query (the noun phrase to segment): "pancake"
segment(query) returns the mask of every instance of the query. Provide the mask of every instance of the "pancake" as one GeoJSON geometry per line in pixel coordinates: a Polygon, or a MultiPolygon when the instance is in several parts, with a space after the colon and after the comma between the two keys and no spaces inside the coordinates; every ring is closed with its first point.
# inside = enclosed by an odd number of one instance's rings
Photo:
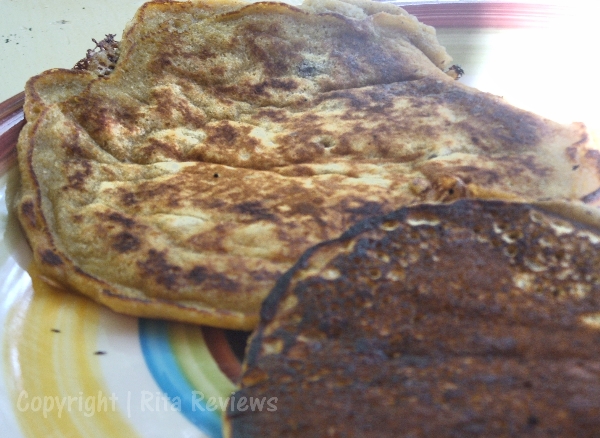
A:
{"type": "Polygon", "coordinates": [[[583,125],[561,125],[507,105],[502,99],[459,84],[446,73],[453,61],[435,37],[435,31],[394,5],[367,2],[309,1],[299,8],[277,3],[244,4],[233,2],[156,2],[143,5],[117,44],[112,36],[100,44],[93,61],[74,70],[51,70],[31,79],[26,86],[26,124],[17,146],[22,185],[16,210],[44,278],[88,296],[120,312],[138,316],[164,318],[235,329],[252,329],[257,323],[261,302],[277,280],[308,247],[335,237],[358,221],[419,202],[446,202],[461,198],[595,200],[599,183],[600,154],[594,148],[583,125]]]}
{"type": "Polygon", "coordinates": [[[240,390],[232,395],[225,419],[225,437],[414,437],[597,436],[600,431],[600,219],[598,210],[563,204],[529,204],[498,201],[460,200],[455,203],[411,206],[359,223],[337,239],[310,248],[278,282],[263,304],[260,324],[249,340],[240,390]]]}

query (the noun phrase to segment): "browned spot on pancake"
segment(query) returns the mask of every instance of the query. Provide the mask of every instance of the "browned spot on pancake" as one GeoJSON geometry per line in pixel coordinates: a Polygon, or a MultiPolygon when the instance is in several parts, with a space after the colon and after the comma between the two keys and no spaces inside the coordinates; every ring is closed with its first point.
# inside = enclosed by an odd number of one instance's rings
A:
{"type": "Polygon", "coordinates": [[[290,210],[287,214],[292,217],[298,215],[305,215],[314,216],[317,218],[320,214],[321,210],[319,206],[323,201],[321,198],[310,200],[313,202],[299,202],[292,205],[290,210]]]}
{"type": "Polygon", "coordinates": [[[256,148],[260,146],[260,141],[249,134],[252,130],[253,126],[235,124],[228,121],[224,121],[204,127],[207,135],[202,145],[194,152],[189,154],[189,158],[199,161],[214,163],[225,164],[236,167],[260,169],[266,167],[270,167],[268,161],[265,163],[262,157],[256,153],[256,148]]]}
{"type": "MultiPolygon", "coordinates": [[[[456,123],[462,130],[472,138],[483,139],[488,138],[489,135],[487,127],[492,126],[494,143],[500,143],[505,152],[519,152],[538,144],[541,132],[536,119],[529,117],[532,120],[520,120],[514,113],[513,109],[509,110],[497,104],[498,111],[489,113],[481,114],[481,119],[474,125],[475,118],[456,123]],[[486,130],[481,128],[486,126],[486,130]]],[[[479,146],[483,151],[491,149],[487,142],[479,141],[479,146]]]]}
{"type": "Polygon", "coordinates": [[[85,183],[92,173],[92,166],[88,161],[84,160],[76,160],[68,162],[67,166],[69,170],[68,181],[68,186],[64,189],[68,188],[80,190],[84,187],[85,183]]]}
{"type": "Polygon", "coordinates": [[[148,251],[148,254],[146,260],[137,262],[138,267],[142,270],[143,275],[153,277],[157,283],[164,286],[168,289],[173,289],[177,284],[178,277],[181,275],[181,268],[175,265],[169,264],[166,258],[167,251],[159,251],[152,249],[148,251]]]}
{"type": "Polygon", "coordinates": [[[292,64],[289,58],[295,58],[300,59],[299,55],[293,51],[289,43],[279,36],[283,33],[280,24],[271,22],[266,24],[260,23],[251,23],[241,28],[240,34],[245,40],[247,49],[252,57],[261,63],[267,76],[272,77],[277,77],[288,73],[288,65],[292,64]],[[277,54],[277,56],[272,55],[277,54]]]}
{"type": "MultiPolygon", "coordinates": [[[[224,121],[214,126],[207,127],[207,138],[206,142],[211,143],[217,145],[224,145],[228,147],[233,145],[240,135],[240,132],[228,122],[224,121]]],[[[246,128],[245,135],[251,130],[246,128]]]]}
{"type": "Polygon", "coordinates": [[[137,203],[137,200],[134,193],[129,192],[127,189],[120,189],[121,193],[120,199],[122,204],[126,206],[131,206],[137,203]]]}
{"type": "Polygon", "coordinates": [[[322,210],[319,206],[323,203],[323,199],[319,198],[311,200],[313,202],[302,202],[302,201],[290,204],[290,211],[285,214],[289,217],[303,216],[310,216],[316,225],[323,227],[327,227],[327,223],[322,217],[322,210]]]}
{"type": "Polygon", "coordinates": [[[203,110],[194,106],[182,96],[176,95],[172,88],[162,88],[157,90],[153,90],[152,95],[156,102],[156,110],[166,122],[167,126],[172,123],[179,125],[188,126],[194,128],[200,128],[204,126],[206,122],[206,116],[203,110]]]}
{"type": "Polygon", "coordinates": [[[21,210],[22,214],[27,220],[32,228],[36,228],[37,226],[37,217],[35,211],[34,203],[31,201],[26,201],[28,202],[24,202],[21,206],[21,210]]]}
{"type": "Polygon", "coordinates": [[[270,211],[268,208],[264,207],[260,201],[250,201],[246,202],[243,202],[234,206],[233,209],[236,212],[243,215],[250,215],[253,221],[258,220],[265,220],[275,222],[279,221],[277,215],[270,211]]]}
{"type": "Polygon", "coordinates": [[[142,160],[138,160],[138,162],[145,162],[150,161],[154,158],[160,158],[164,159],[166,158],[176,160],[180,160],[183,158],[183,154],[181,152],[174,144],[158,140],[153,138],[148,140],[149,145],[142,148],[140,156],[144,157],[142,160]]]}
{"type": "Polygon", "coordinates": [[[267,79],[258,83],[250,83],[244,82],[235,85],[221,86],[215,87],[219,94],[230,95],[237,97],[237,98],[252,101],[257,99],[271,97],[271,91],[291,91],[296,90],[299,86],[298,82],[290,78],[283,79],[275,78],[267,79]]]}
{"type": "Polygon", "coordinates": [[[222,70],[221,74],[225,74],[227,70],[218,65],[214,66],[218,61],[219,54],[206,45],[196,46],[194,51],[189,51],[189,47],[183,48],[177,44],[177,39],[175,39],[174,44],[170,44],[158,53],[148,66],[148,70],[158,75],[164,75],[166,71],[178,79],[183,78],[191,78],[197,83],[203,83],[207,81],[213,73],[213,69],[222,70]],[[197,67],[202,66],[202,68],[197,67]]]}
{"type": "Polygon", "coordinates": [[[67,151],[67,157],[71,158],[76,157],[85,157],[85,152],[81,147],[78,140],[77,135],[68,135],[62,143],[62,147],[67,151]]]}
{"type": "Polygon", "coordinates": [[[142,202],[150,200],[154,202],[160,198],[164,205],[175,208],[179,205],[181,194],[181,185],[179,185],[175,182],[155,182],[145,182],[139,185],[134,194],[134,199],[138,202],[142,202]]]}
{"type": "Polygon", "coordinates": [[[61,257],[53,251],[48,249],[44,251],[40,254],[42,262],[48,265],[53,266],[58,266],[63,264],[63,261],[61,257]]]}
{"type": "Polygon", "coordinates": [[[313,119],[310,114],[299,119],[290,120],[291,126],[292,124],[294,131],[290,134],[276,136],[276,140],[279,145],[279,150],[284,161],[291,164],[296,164],[309,162],[317,159],[323,155],[325,149],[323,144],[319,141],[321,137],[328,134],[328,132],[320,128],[319,124],[316,124],[314,120],[319,120],[319,118],[313,119]]]}
{"type": "Polygon", "coordinates": [[[124,226],[129,229],[133,227],[136,223],[134,219],[125,216],[120,213],[110,213],[107,217],[108,220],[122,224],[124,226]]]}
{"type": "Polygon", "coordinates": [[[269,120],[274,122],[281,123],[290,120],[285,110],[272,108],[267,108],[265,109],[261,109],[254,118],[258,119],[265,118],[269,120]]]}
{"type": "MultiPolygon", "coordinates": [[[[300,118],[293,121],[294,125],[298,124],[298,131],[304,126],[308,127],[312,125],[314,129],[314,125],[318,122],[323,123],[323,118],[319,115],[314,113],[308,112],[309,113],[302,114],[300,118]]],[[[321,133],[322,131],[312,132],[312,136],[316,133],[321,133]]]]}
{"type": "Polygon", "coordinates": [[[352,135],[347,133],[343,133],[337,140],[335,149],[332,150],[332,153],[339,156],[350,155],[353,153],[352,135]]]}
{"type": "Polygon", "coordinates": [[[598,168],[600,168],[600,151],[593,149],[586,151],[585,158],[587,159],[595,161],[598,168]]]}
{"type": "Polygon", "coordinates": [[[191,53],[187,53],[182,56],[187,57],[198,57],[203,60],[205,60],[216,57],[216,53],[209,48],[205,46],[204,45],[199,51],[191,53]]]}
{"type": "MultiPolygon", "coordinates": [[[[363,93],[357,92],[354,90],[338,90],[318,95],[315,100],[314,104],[321,104],[325,102],[337,99],[344,100],[344,108],[348,107],[353,110],[345,110],[342,119],[349,119],[354,118],[353,114],[357,111],[361,111],[369,107],[371,103],[367,97],[363,93]]],[[[313,105],[311,101],[311,106],[313,105]]]]}
{"type": "Polygon", "coordinates": [[[201,284],[206,280],[208,276],[206,267],[198,266],[191,270],[187,276],[193,283],[197,284],[201,284]]]}
{"type": "MultiPolygon", "coordinates": [[[[363,72],[363,69],[373,65],[380,65],[380,63],[365,62],[364,58],[368,58],[372,56],[378,57],[382,65],[387,63],[383,61],[384,55],[369,53],[374,50],[370,43],[367,33],[362,29],[360,25],[356,26],[343,27],[336,32],[332,41],[335,48],[341,47],[345,50],[333,50],[331,56],[337,58],[343,63],[348,63],[351,69],[351,74],[359,74],[363,72]]],[[[330,14],[346,22],[346,17],[338,14],[330,14]]],[[[381,52],[380,48],[376,51],[381,52]]]]}
{"type": "Polygon", "coordinates": [[[223,245],[223,241],[232,231],[233,226],[226,224],[219,224],[208,232],[201,233],[191,236],[186,242],[186,246],[188,245],[193,249],[199,251],[208,251],[225,253],[227,251],[223,245]]]}
{"type": "Polygon", "coordinates": [[[263,82],[269,87],[277,90],[288,91],[292,91],[296,90],[299,86],[298,82],[292,78],[288,78],[282,79],[274,78],[263,82]]]}
{"type": "Polygon", "coordinates": [[[228,202],[225,201],[221,199],[212,199],[206,204],[208,208],[213,209],[222,209],[228,206],[228,202]]]}
{"type": "Polygon", "coordinates": [[[226,73],[226,69],[223,67],[219,66],[217,67],[213,67],[210,69],[210,73],[214,76],[222,76],[226,73]]]}
{"type": "Polygon", "coordinates": [[[280,277],[281,273],[282,272],[274,272],[266,270],[262,269],[264,270],[255,271],[251,271],[250,274],[254,280],[262,282],[269,280],[275,280],[280,277]]]}
{"type": "Polygon", "coordinates": [[[570,146],[566,148],[566,154],[570,161],[574,162],[577,158],[579,148],[576,146],[570,146]]]}
{"type": "Polygon", "coordinates": [[[118,101],[112,101],[104,96],[97,96],[87,93],[83,93],[64,104],[66,111],[74,115],[81,126],[83,126],[93,139],[102,145],[110,138],[108,132],[113,124],[117,124],[122,126],[131,131],[135,129],[138,124],[140,116],[139,107],[129,105],[122,100],[118,101]]]}
{"type": "Polygon", "coordinates": [[[171,54],[167,53],[163,53],[158,55],[156,59],[152,61],[148,67],[148,70],[155,73],[158,73],[169,68],[173,64],[171,60],[171,54]]]}
{"type": "Polygon", "coordinates": [[[553,171],[553,169],[547,166],[546,167],[539,165],[536,161],[536,157],[530,155],[528,156],[516,158],[522,162],[524,166],[528,168],[533,174],[542,177],[548,177],[553,171]]]}
{"type": "Polygon", "coordinates": [[[135,251],[139,249],[141,245],[140,241],[137,237],[132,234],[128,232],[122,232],[113,237],[112,241],[113,241],[112,247],[119,252],[123,253],[131,251],[135,251]]]}
{"type": "Polygon", "coordinates": [[[214,288],[230,292],[234,292],[238,289],[239,285],[224,275],[210,271],[206,268],[202,266],[196,266],[190,271],[186,277],[188,279],[195,285],[202,285],[206,287],[214,288]]]}
{"type": "Polygon", "coordinates": [[[268,86],[267,82],[263,81],[264,82],[256,84],[251,87],[251,89],[253,94],[262,95],[268,95],[267,91],[266,93],[266,88],[268,88],[268,86]]]}
{"type": "Polygon", "coordinates": [[[308,177],[313,176],[315,175],[315,171],[309,166],[302,165],[298,165],[292,167],[289,172],[285,174],[291,176],[296,176],[300,177],[304,176],[308,177]]]}

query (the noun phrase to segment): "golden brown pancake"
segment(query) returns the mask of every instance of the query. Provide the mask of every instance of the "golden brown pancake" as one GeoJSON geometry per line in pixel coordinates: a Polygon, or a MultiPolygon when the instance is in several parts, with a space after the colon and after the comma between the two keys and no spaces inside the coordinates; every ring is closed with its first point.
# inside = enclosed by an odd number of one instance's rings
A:
{"type": "Polygon", "coordinates": [[[278,282],[263,304],[260,325],[250,338],[240,390],[231,397],[225,423],[225,437],[416,437],[597,436],[600,431],[600,223],[599,211],[567,205],[534,205],[496,201],[461,200],[454,203],[407,207],[356,225],[339,238],[310,248],[278,282]]]}
{"type": "Polygon", "coordinates": [[[309,247],[336,236],[356,222],[412,203],[448,201],[463,197],[514,199],[590,199],[600,185],[598,152],[592,148],[583,125],[563,126],[507,105],[500,99],[457,83],[445,73],[452,61],[436,40],[435,31],[397,7],[377,2],[308,2],[300,8],[274,3],[155,2],[143,6],[125,31],[117,49],[110,40],[111,54],[120,54],[117,63],[93,68],[104,76],[83,70],[51,70],[31,79],[27,84],[25,110],[28,122],[18,144],[22,186],[17,212],[44,277],[127,314],[180,320],[229,328],[250,329],[257,323],[260,304],[277,279],[309,247]]]}

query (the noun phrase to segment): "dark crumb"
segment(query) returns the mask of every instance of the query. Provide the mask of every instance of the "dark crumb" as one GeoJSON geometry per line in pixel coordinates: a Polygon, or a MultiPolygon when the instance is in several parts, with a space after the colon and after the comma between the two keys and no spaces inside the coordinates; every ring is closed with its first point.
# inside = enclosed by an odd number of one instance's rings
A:
{"type": "Polygon", "coordinates": [[[573,171],[577,170],[580,166],[578,165],[574,165],[572,168],[573,171]]]}
{"type": "Polygon", "coordinates": [[[61,331],[59,329],[53,328],[50,330],[55,333],[61,333],[61,331]]]}
{"type": "Polygon", "coordinates": [[[527,422],[528,426],[534,427],[538,425],[539,424],[539,420],[535,415],[534,417],[533,415],[528,417],[527,422]]]}
{"type": "Polygon", "coordinates": [[[454,65],[450,67],[446,73],[450,76],[456,80],[460,79],[464,74],[464,70],[458,65],[454,65]]]}
{"type": "Polygon", "coordinates": [[[216,172],[213,176],[214,178],[218,178],[219,176],[218,172],[217,174],[216,172]]]}
{"type": "Polygon", "coordinates": [[[75,70],[85,70],[96,74],[101,77],[108,76],[114,69],[119,57],[119,42],[115,40],[115,34],[107,34],[104,39],[98,42],[94,39],[91,40],[95,43],[95,48],[87,50],[86,57],[77,62],[77,64],[72,68],[75,70]]]}
{"type": "Polygon", "coordinates": [[[93,353],[96,355],[105,355],[106,353],[107,352],[103,351],[100,350],[93,353]]]}

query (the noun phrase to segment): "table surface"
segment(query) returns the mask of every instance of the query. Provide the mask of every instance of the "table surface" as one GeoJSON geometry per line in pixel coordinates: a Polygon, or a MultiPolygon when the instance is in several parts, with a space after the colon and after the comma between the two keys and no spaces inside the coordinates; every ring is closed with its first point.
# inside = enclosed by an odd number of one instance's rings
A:
{"type": "Polygon", "coordinates": [[[92,38],[99,40],[109,33],[120,35],[126,23],[134,14],[136,10],[145,1],[141,0],[0,0],[0,103],[23,90],[26,80],[30,77],[47,69],[56,67],[69,68],[86,55],[86,50],[95,47],[92,38]]]}

